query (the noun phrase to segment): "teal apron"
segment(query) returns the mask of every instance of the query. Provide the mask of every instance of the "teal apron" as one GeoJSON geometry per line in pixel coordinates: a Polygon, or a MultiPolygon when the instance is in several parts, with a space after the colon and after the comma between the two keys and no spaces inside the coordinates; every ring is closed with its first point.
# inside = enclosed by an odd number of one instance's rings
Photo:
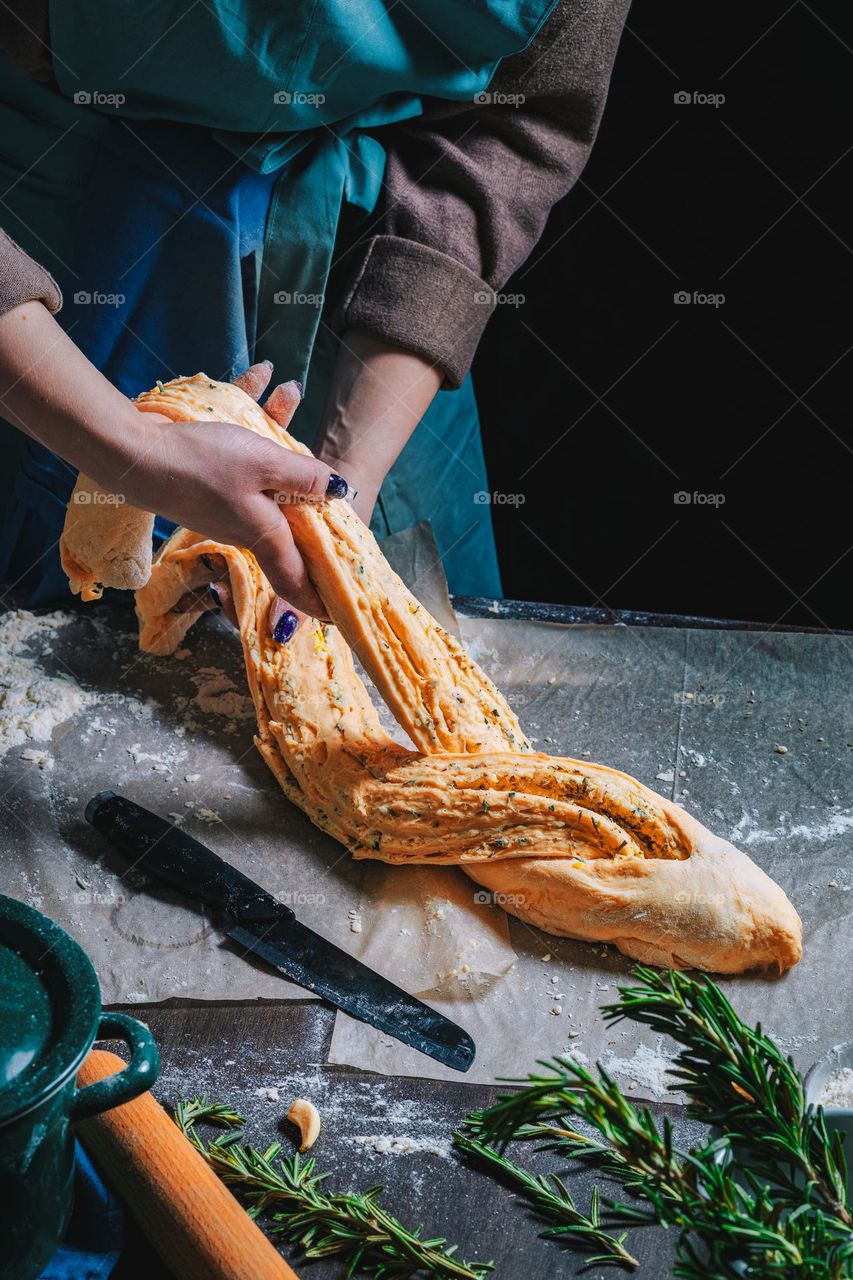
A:
{"type": "MultiPolygon", "coordinates": [[[[203,368],[214,377],[231,377],[253,359],[271,358],[279,378],[299,377],[308,392],[293,427],[310,442],[317,427],[337,345],[327,321],[336,303],[330,265],[369,226],[381,190],[385,153],[370,129],[420,115],[424,96],[469,101],[486,87],[499,61],[529,43],[553,7],[553,0],[524,4],[509,0],[431,0],[388,6],[381,0],[299,0],[282,7],[254,0],[233,5],[141,6],[128,0],[55,2],[50,13],[53,55],[59,91],[28,81],[9,66],[0,67],[0,171],[7,189],[1,213],[8,232],[57,276],[66,298],[61,321],[87,356],[128,395],[162,378],[203,368]]],[[[467,594],[501,594],[488,506],[472,502],[472,492],[488,488],[471,379],[457,391],[439,393],[384,484],[372,526],[380,535],[431,518],[452,591],[467,594]]],[[[24,603],[44,604],[65,594],[55,549],[74,472],[52,454],[6,427],[3,443],[4,521],[0,537],[0,576],[24,603]]]]}

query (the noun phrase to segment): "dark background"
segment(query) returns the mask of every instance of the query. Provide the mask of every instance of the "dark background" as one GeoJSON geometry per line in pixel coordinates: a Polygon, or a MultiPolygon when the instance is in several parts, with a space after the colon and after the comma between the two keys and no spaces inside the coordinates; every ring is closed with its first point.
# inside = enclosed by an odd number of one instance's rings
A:
{"type": "Polygon", "coordinates": [[[846,387],[850,371],[853,241],[849,213],[853,160],[849,91],[853,69],[853,11],[839,4],[636,1],[628,19],[596,148],[579,184],[553,211],[545,237],[503,292],[525,295],[522,306],[499,305],[474,366],[491,482],[496,491],[524,495],[524,505],[493,507],[506,596],[828,627],[852,627],[850,501],[853,455],[846,387]],[[673,303],[678,290],[726,296],[721,306],[673,303]],[[676,504],[677,491],[724,495],[722,505],[676,504]],[[723,105],[674,103],[674,93],[725,94],[723,105]]]}

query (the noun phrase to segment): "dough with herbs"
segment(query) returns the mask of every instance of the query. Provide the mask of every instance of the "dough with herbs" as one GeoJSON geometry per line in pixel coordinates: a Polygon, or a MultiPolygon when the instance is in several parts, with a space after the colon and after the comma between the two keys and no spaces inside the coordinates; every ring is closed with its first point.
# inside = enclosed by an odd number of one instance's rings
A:
{"type": "MultiPolygon", "coordinates": [[[[393,572],[368,529],[346,502],[329,501],[288,510],[294,537],[335,626],[304,623],[286,646],[272,642],[267,624],[272,592],[253,555],[181,528],[159,551],[148,582],[136,595],[141,647],[152,654],[171,654],[200,614],[171,612],[187,590],[206,586],[211,572],[201,557],[221,554],[227,563],[257,722],[256,744],[286,795],[357,858],[458,865],[476,882],[494,891],[512,914],[553,934],[612,943],[630,957],[661,965],[734,973],[756,968],[787,969],[801,958],[801,921],[782,889],[741,852],[630,776],[604,766],[534,752],[508,703],[455,639],[442,629],[393,572]],[[403,748],[387,735],[353,663],[354,650],[416,749],[403,748]]],[[[242,391],[200,375],[176,380],[139,398],[137,406],[179,420],[232,420],[297,451],[308,452],[242,391]]],[[[128,558],[139,559],[141,549],[126,547],[128,558]]]]}

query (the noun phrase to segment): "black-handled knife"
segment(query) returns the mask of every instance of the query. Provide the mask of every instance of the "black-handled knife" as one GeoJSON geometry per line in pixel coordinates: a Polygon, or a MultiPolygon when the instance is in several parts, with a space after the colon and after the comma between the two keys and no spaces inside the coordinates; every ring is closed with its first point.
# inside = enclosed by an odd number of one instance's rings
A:
{"type": "Polygon", "coordinates": [[[133,801],[105,790],[89,800],[84,815],[89,822],[142,871],[161,880],[193,900],[220,911],[234,921],[226,936],[293,980],[350,1014],[460,1072],[467,1071],[475,1058],[475,1044],[466,1031],[299,922],[292,911],[189,834],[133,801]]]}

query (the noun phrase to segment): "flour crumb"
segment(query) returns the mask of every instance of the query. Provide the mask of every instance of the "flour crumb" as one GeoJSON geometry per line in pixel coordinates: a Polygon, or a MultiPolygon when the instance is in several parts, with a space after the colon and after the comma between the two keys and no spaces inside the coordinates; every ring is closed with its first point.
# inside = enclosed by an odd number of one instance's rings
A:
{"type": "Polygon", "coordinates": [[[351,933],[358,934],[362,933],[362,918],[359,912],[355,909],[348,909],[348,913],[349,928],[351,933]]]}
{"type": "Polygon", "coordinates": [[[218,812],[212,809],[205,807],[201,807],[196,811],[196,815],[200,820],[209,824],[222,823],[223,820],[218,812]]]}
{"type": "Polygon", "coordinates": [[[276,1087],[260,1087],[255,1090],[257,1096],[268,1102],[278,1102],[280,1099],[280,1090],[276,1087]]]}
{"type": "Polygon", "coordinates": [[[200,781],[202,775],[199,773],[190,773],[184,775],[184,781],[190,784],[194,784],[200,781]]]}
{"type": "Polygon", "coordinates": [[[26,748],[20,755],[20,759],[29,762],[36,764],[40,769],[52,769],[54,766],[54,760],[47,751],[38,750],[31,748],[26,748]]]}
{"type": "Polygon", "coordinates": [[[674,782],[674,770],[671,768],[659,771],[655,776],[657,780],[658,780],[670,783],[674,782]]]}

